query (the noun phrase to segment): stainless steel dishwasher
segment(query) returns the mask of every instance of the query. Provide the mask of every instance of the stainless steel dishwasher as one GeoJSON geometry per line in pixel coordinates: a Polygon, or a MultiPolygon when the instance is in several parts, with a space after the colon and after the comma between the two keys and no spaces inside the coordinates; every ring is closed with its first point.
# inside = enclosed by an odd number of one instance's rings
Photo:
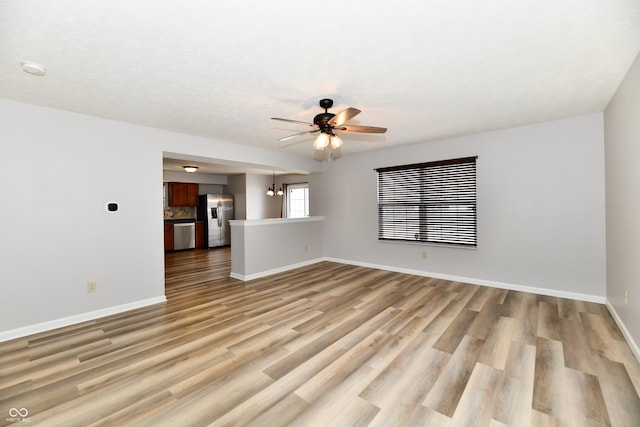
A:
{"type": "Polygon", "coordinates": [[[192,249],[195,248],[195,223],[177,223],[173,225],[174,235],[174,250],[192,249]]]}

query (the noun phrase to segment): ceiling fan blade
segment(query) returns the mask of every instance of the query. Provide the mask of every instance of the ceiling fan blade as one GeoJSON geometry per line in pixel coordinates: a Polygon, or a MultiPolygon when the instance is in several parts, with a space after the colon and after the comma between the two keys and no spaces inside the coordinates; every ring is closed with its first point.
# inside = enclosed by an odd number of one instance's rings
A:
{"type": "Polygon", "coordinates": [[[368,126],[348,125],[343,125],[336,129],[344,132],[367,133],[385,133],[387,130],[387,128],[379,127],[368,126]]]}
{"type": "Polygon", "coordinates": [[[306,122],[296,120],[281,118],[270,118],[273,120],[283,121],[292,123],[303,124],[309,126],[315,126],[314,124],[306,122]]]}
{"type": "Polygon", "coordinates": [[[320,131],[320,129],[314,129],[316,130],[307,131],[294,134],[284,137],[279,139],[279,141],[285,141],[301,135],[303,135],[313,133],[320,131]]]}
{"type": "Polygon", "coordinates": [[[340,112],[333,117],[329,120],[328,124],[332,126],[339,126],[346,122],[350,120],[361,112],[360,110],[352,107],[348,107],[348,108],[340,112]]]}

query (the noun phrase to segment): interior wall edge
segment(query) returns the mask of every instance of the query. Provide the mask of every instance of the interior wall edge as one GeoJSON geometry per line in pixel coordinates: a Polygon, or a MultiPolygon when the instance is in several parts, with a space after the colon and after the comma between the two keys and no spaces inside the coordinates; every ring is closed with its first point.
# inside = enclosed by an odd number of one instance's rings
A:
{"type": "Polygon", "coordinates": [[[239,280],[243,281],[247,281],[261,278],[269,276],[275,274],[292,270],[298,268],[318,263],[326,259],[323,257],[297,263],[260,272],[246,275],[234,272],[230,273],[229,277],[239,280]]]}
{"type": "Polygon", "coordinates": [[[624,336],[632,351],[637,360],[640,362],[640,348],[633,338],[631,334],[611,303],[607,297],[605,304],[610,313],[624,336]]]}
{"type": "Polygon", "coordinates": [[[60,328],[98,319],[104,317],[128,311],[153,305],[166,302],[166,296],[160,296],[115,306],[53,320],[5,331],[0,332],[0,342],[3,342],[21,338],[40,333],[51,331],[60,328]]]}
{"type": "Polygon", "coordinates": [[[328,261],[383,270],[420,276],[459,282],[483,286],[531,293],[549,296],[576,300],[588,302],[604,304],[606,299],[605,296],[586,294],[564,291],[560,291],[552,289],[535,287],[469,277],[465,277],[426,271],[402,268],[386,265],[375,264],[364,262],[328,257],[324,259],[328,261]]]}

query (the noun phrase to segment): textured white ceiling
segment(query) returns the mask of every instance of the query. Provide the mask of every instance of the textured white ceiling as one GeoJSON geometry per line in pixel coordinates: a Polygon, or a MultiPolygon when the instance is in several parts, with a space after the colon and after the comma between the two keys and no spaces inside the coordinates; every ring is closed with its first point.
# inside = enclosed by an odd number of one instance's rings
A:
{"type": "Polygon", "coordinates": [[[312,137],[284,149],[278,139],[306,128],[268,120],[275,116],[310,122],[321,110],[317,103],[323,96],[335,99],[334,113],[350,105],[363,111],[350,123],[388,127],[387,135],[343,134],[345,154],[603,111],[640,49],[640,2],[636,0],[491,0],[487,1],[417,0],[413,1],[347,0],[210,1],[124,0],[97,1],[75,0],[0,0],[0,97],[149,126],[310,156],[312,137]],[[38,61],[48,69],[47,77],[35,77],[21,72],[21,61],[38,61]]]}

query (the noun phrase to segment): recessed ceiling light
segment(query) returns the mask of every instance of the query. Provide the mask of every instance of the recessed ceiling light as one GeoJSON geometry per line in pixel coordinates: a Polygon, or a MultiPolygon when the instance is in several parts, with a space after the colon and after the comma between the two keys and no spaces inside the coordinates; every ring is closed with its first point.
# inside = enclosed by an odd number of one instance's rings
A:
{"type": "Polygon", "coordinates": [[[41,65],[37,63],[31,62],[22,62],[22,70],[27,73],[30,74],[37,76],[42,76],[46,75],[47,70],[41,65]]]}

